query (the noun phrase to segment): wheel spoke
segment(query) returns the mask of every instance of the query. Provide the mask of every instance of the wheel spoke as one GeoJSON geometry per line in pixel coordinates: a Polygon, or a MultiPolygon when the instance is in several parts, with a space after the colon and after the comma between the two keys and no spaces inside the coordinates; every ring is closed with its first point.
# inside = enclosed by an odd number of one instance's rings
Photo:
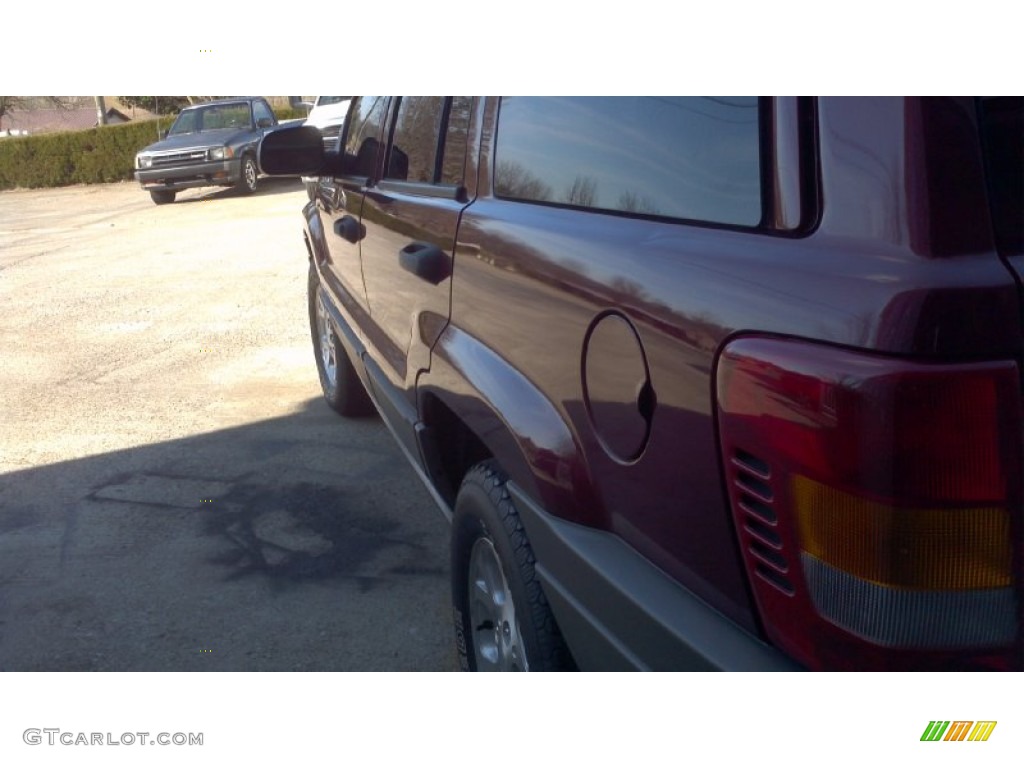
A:
{"type": "Polygon", "coordinates": [[[474,595],[476,599],[490,607],[493,606],[493,602],[489,584],[483,578],[478,578],[473,581],[474,595]]]}
{"type": "Polygon", "coordinates": [[[520,629],[516,619],[514,602],[511,598],[508,583],[493,544],[488,539],[482,538],[475,542],[471,551],[467,576],[469,589],[468,602],[477,669],[526,670],[528,666],[525,656],[520,629]]]}
{"type": "Polygon", "coordinates": [[[325,377],[332,388],[336,385],[337,373],[337,363],[335,351],[335,342],[332,328],[321,296],[317,294],[316,301],[317,328],[319,337],[320,355],[323,365],[325,377]]]}
{"type": "Polygon", "coordinates": [[[509,651],[508,655],[509,661],[509,669],[513,671],[529,671],[529,665],[524,650],[524,646],[518,621],[513,613],[510,623],[509,651]]]}

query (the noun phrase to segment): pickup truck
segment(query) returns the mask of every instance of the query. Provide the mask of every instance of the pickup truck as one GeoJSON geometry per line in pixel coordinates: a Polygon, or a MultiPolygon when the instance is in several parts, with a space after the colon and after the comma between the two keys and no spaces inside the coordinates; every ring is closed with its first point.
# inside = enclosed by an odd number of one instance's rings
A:
{"type": "Polygon", "coordinates": [[[204,186],[233,187],[243,194],[256,192],[259,177],[258,148],[265,135],[281,126],[265,98],[253,97],[220,100],[187,107],[180,112],[164,138],[140,151],[135,158],[135,177],[157,205],[172,203],[179,189],[204,186]]]}

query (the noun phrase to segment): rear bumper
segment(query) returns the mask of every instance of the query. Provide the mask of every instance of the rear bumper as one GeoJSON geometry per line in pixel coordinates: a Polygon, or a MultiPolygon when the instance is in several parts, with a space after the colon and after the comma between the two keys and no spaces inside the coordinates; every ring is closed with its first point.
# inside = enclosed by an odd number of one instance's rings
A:
{"type": "Polygon", "coordinates": [[[239,180],[241,173],[241,163],[239,157],[228,160],[135,170],[135,177],[145,190],[172,190],[203,186],[234,186],[239,180]]]}
{"type": "Polygon", "coordinates": [[[623,670],[736,671],[798,671],[802,668],[786,656],[749,633],[693,595],[613,534],[563,521],[545,512],[510,482],[509,488],[536,556],[536,569],[557,621],[580,669],[623,670]]]}

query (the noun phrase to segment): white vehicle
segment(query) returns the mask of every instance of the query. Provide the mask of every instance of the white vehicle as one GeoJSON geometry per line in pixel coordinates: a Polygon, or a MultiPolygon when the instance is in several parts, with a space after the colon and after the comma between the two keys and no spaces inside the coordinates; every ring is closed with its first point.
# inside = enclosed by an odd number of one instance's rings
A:
{"type": "Polygon", "coordinates": [[[336,152],[339,148],[340,137],[351,100],[350,96],[317,96],[306,119],[305,124],[317,128],[323,137],[325,152],[336,152]]]}

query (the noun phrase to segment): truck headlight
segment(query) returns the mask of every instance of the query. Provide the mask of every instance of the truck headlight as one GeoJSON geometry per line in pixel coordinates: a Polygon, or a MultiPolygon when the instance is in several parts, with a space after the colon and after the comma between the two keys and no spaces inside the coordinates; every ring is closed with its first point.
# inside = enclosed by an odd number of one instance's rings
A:
{"type": "Polygon", "coordinates": [[[148,155],[140,155],[142,154],[136,156],[136,167],[140,169],[144,169],[152,167],[152,157],[148,155]]]}
{"type": "Polygon", "coordinates": [[[230,158],[234,156],[234,150],[230,147],[218,147],[210,149],[209,154],[210,160],[222,160],[230,158]]]}

